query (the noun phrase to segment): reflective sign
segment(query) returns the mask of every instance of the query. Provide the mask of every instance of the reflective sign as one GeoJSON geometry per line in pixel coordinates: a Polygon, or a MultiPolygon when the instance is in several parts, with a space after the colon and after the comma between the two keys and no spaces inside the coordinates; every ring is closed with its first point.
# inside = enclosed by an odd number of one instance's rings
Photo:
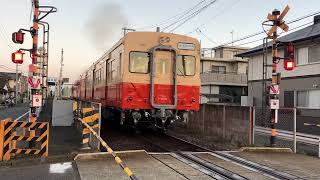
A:
{"type": "Polygon", "coordinates": [[[270,94],[274,95],[278,94],[276,95],[280,94],[280,92],[279,85],[271,85],[270,88],[270,94]]]}
{"type": "Polygon", "coordinates": [[[270,108],[273,109],[279,109],[279,99],[271,99],[270,102],[270,108]]]}
{"type": "Polygon", "coordinates": [[[32,95],[32,107],[41,107],[42,105],[42,95],[32,95]]]}

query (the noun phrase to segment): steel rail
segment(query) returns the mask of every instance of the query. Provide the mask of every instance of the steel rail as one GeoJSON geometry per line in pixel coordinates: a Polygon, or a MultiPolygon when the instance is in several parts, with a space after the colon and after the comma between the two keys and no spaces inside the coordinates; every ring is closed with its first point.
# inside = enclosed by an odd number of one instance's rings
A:
{"type": "Polygon", "coordinates": [[[217,165],[213,164],[212,162],[204,161],[204,160],[193,155],[189,153],[185,153],[179,152],[175,154],[183,158],[204,168],[208,170],[212,173],[216,175],[214,176],[209,175],[211,174],[206,174],[214,178],[216,178],[216,176],[220,176],[222,179],[235,180],[248,180],[248,178],[242,176],[226,169],[217,165]]]}
{"type": "MultiPolygon", "coordinates": [[[[211,177],[216,179],[239,180],[247,180],[247,178],[230,171],[212,163],[206,162],[194,156],[189,153],[185,153],[180,151],[175,151],[172,149],[170,149],[160,145],[153,141],[143,136],[140,137],[145,141],[146,141],[152,145],[164,151],[170,152],[169,155],[186,164],[187,164],[195,169],[196,169],[211,177]]],[[[177,140],[190,145],[206,150],[206,149],[203,148],[197,145],[195,145],[189,142],[184,141],[180,139],[175,138],[166,134],[166,136],[171,137],[177,140]]]]}
{"type": "Polygon", "coordinates": [[[217,157],[218,156],[222,157],[225,159],[229,160],[238,164],[240,164],[250,168],[266,174],[276,179],[286,180],[299,179],[303,179],[301,178],[296,176],[282,171],[279,171],[275,169],[259,164],[242,158],[228,153],[218,152],[214,152],[211,154],[217,157]]]}
{"type": "Polygon", "coordinates": [[[227,152],[217,151],[213,151],[209,149],[192,143],[180,138],[173,136],[169,136],[174,138],[204,149],[210,152],[210,154],[221,159],[232,162],[235,164],[240,165],[245,168],[253,170],[251,169],[253,169],[259,172],[261,172],[265,175],[275,179],[282,179],[286,180],[296,179],[303,179],[285,172],[279,171],[275,169],[268,167],[264,165],[259,164],[237,156],[231,154],[227,152]]]}

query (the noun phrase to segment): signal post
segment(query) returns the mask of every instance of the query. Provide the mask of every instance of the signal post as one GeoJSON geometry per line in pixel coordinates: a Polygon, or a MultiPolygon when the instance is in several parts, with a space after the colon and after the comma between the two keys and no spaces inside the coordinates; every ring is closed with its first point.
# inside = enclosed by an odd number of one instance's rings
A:
{"type": "MultiPolygon", "coordinates": [[[[38,51],[38,40],[39,22],[49,14],[52,13],[57,12],[57,8],[50,6],[39,6],[39,0],[32,0],[33,10],[33,24],[30,30],[24,29],[19,29],[19,31],[12,34],[12,38],[13,42],[19,44],[23,44],[24,40],[24,32],[30,32],[32,39],[32,49],[25,49],[21,48],[16,52],[12,54],[12,61],[17,64],[22,64],[24,59],[23,56],[25,54],[24,51],[28,51],[33,62],[29,66],[29,72],[28,83],[31,91],[30,98],[31,102],[30,106],[29,121],[34,123],[37,119],[37,109],[42,106],[42,90],[40,86],[41,75],[39,71],[38,60],[39,55],[37,51],[38,51]]],[[[31,136],[35,134],[34,130],[31,130],[30,133],[31,136]]],[[[42,82],[42,84],[44,83],[46,82],[42,82]]]]}
{"type": "Polygon", "coordinates": [[[269,90],[269,94],[270,102],[269,101],[271,116],[270,127],[271,129],[270,146],[275,146],[276,136],[277,134],[276,129],[276,125],[278,122],[278,115],[279,105],[280,83],[281,75],[277,71],[277,66],[280,60],[284,60],[283,64],[285,70],[293,70],[295,65],[293,53],[294,49],[292,43],[287,42],[283,43],[278,41],[277,29],[280,28],[284,31],[287,32],[289,29],[288,25],[284,22],[283,18],[285,17],[289,10],[289,6],[286,6],[282,12],[276,9],[270,14],[270,12],[267,17],[268,20],[263,23],[264,26],[271,26],[271,29],[267,33],[268,37],[266,38],[272,40],[272,79],[271,85],[269,90]],[[278,56],[278,49],[279,45],[284,45],[284,57],[282,58],[278,56]],[[272,24],[266,24],[271,23],[272,24]]]}

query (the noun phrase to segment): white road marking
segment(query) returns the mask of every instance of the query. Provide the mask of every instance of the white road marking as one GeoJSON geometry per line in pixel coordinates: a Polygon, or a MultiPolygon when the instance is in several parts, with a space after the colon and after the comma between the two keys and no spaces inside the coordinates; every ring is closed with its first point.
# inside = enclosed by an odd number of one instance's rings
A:
{"type": "Polygon", "coordinates": [[[66,162],[64,163],[50,164],[49,172],[52,173],[62,174],[66,172],[66,170],[71,169],[72,167],[72,166],[71,162],[66,162]]]}
{"type": "Polygon", "coordinates": [[[15,121],[17,121],[28,114],[30,112],[28,111],[26,112],[14,120],[15,121]]]}

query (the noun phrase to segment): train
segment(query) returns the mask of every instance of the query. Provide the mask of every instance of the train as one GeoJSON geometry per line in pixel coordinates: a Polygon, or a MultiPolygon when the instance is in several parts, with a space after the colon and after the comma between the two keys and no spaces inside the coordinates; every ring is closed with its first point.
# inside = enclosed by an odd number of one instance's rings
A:
{"type": "Polygon", "coordinates": [[[87,70],[81,74],[79,79],[73,89],[73,95],[75,99],[82,101],[98,102],[102,104],[102,116],[106,119],[117,119],[121,125],[126,124],[136,127],[140,125],[151,126],[161,129],[166,129],[176,120],[184,120],[189,112],[199,111],[200,95],[200,44],[197,39],[183,35],[160,32],[129,32],[119,41],[91,66],[87,70]]]}

